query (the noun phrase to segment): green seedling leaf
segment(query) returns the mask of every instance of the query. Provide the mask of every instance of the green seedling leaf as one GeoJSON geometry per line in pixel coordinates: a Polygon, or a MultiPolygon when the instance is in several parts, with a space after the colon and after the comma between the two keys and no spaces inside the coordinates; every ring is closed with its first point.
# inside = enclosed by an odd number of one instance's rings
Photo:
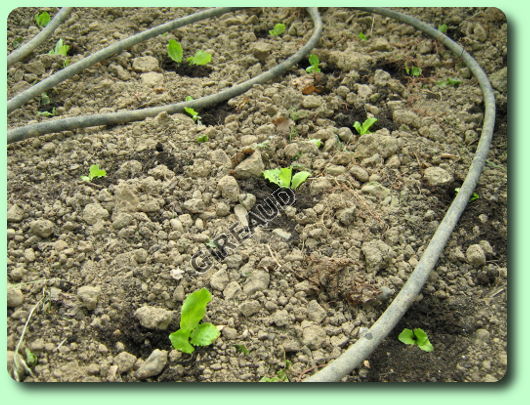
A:
{"type": "Polygon", "coordinates": [[[212,297],[210,292],[206,288],[202,288],[188,295],[184,301],[182,306],[181,313],[180,328],[192,331],[199,323],[205,315],[207,304],[211,301],[212,297]]]}
{"type": "Polygon", "coordinates": [[[206,346],[211,344],[220,336],[220,332],[213,324],[209,323],[201,323],[193,330],[190,337],[190,341],[192,345],[199,346],[206,346]]]}
{"type": "Polygon", "coordinates": [[[49,50],[49,54],[54,54],[58,55],[67,56],[68,51],[70,48],[70,46],[69,45],[65,45],[62,39],[59,39],[56,44],[54,49],[50,51],[49,50]]]}
{"type": "Polygon", "coordinates": [[[35,17],[35,21],[37,25],[41,28],[43,28],[50,22],[51,18],[50,14],[48,12],[44,11],[44,12],[36,14],[35,17]]]}
{"type": "Polygon", "coordinates": [[[447,34],[448,27],[445,23],[444,24],[438,25],[437,29],[441,32],[445,34],[446,32],[447,34]]]}
{"type": "Polygon", "coordinates": [[[272,30],[269,30],[269,34],[272,36],[278,36],[284,33],[286,29],[286,28],[285,24],[281,23],[277,23],[272,30]]]}
{"type": "Polygon", "coordinates": [[[405,344],[412,344],[412,345],[416,344],[416,339],[415,341],[414,332],[410,329],[406,328],[398,335],[398,340],[405,344]]]}
{"type": "Polygon", "coordinates": [[[208,135],[201,135],[196,137],[196,142],[199,143],[203,143],[209,141],[209,139],[208,135]]]}
{"type": "Polygon", "coordinates": [[[51,112],[49,111],[38,111],[37,114],[38,116],[51,117],[56,115],[56,107],[53,107],[51,112]]]}
{"type": "Polygon", "coordinates": [[[302,171],[297,173],[292,177],[291,185],[291,189],[296,190],[300,185],[306,181],[309,176],[311,176],[311,173],[306,171],[302,171]]]}
{"type": "Polygon", "coordinates": [[[212,323],[200,323],[206,312],[206,306],[211,300],[211,294],[205,287],[194,292],[187,296],[183,303],[181,310],[180,329],[170,334],[169,338],[174,348],[185,353],[191,353],[195,350],[193,345],[200,346],[205,346],[213,343],[213,341],[219,337],[220,332],[212,323]]]}
{"type": "Polygon", "coordinates": [[[99,165],[95,164],[90,166],[89,171],[89,175],[87,176],[81,176],[82,181],[86,181],[91,182],[94,178],[105,177],[107,174],[105,170],[101,169],[99,165]]]}
{"type": "Polygon", "coordinates": [[[289,167],[287,168],[283,168],[279,169],[278,177],[279,181],[279,186],[283,188],[289,188],[291,181],[292,173],[292,169],[293,168],[289,167]]]}
{"type": "Polygon", "coordinates": [[[405,66],[405,70],[407,74],[414,77],[418,77],[421,76],[422,72],[422,70],[420,67],[416,66],[408,67],[410,66],[405,66]]]}
{"type": "Polygon", "coordinates": [[[442,87],[452,86],[457,87],[461,84],[461,80],[460,79],[452,78],[447,78],[449,79],[439,81],[435,83],[439,86],[442,87]]]}
{"type": "Polygon", "coordinates": [[[414,334],[416,339],[416,343],[419,348],[424,351],[429,352],[433,351],[434,349],[428,338],[427,334],[420,328],[415,328],[414,330],[414,334]]]}
{"type": "Polygon", "coordinates": [[[196,55],[187,58],[188,63],[192,65],[205,65],[212,61],[212,55],[204,51],[200,50],[199,50],[194,54],[196,55]]]}
{"type": "Polygon", "coordinates": [[[25,354],[26,360],[25,358],[26,364],[30,367],[35,366],[37,363],[37,356],[33,353],[27,348],[25,348],[25,354]]]}
{"type": "MultiPolygon", "coordinates": [[[[469,201],[470,202],[472,202],[480,198],[480,197],[475,191],[470,198],[469,201]]],[[[459,193],[460,192],[460,188],[455,188],[455,195],[459,193]]]]}
{"type": "Polygon", "coordinates": [[[320,61],[317,55],[313,54],[310,54],[308,58],[310,64],[311,65],[306,68],[306,72],[309,73],[317,73],[321,72],[320,68],[319,67],[320,61]]]}
{"type": "Polygon", "coordinates": [[[371,132],[369,130],[373,124],[379,120],[373,117],[370,117],[365,120],[362,124],[360,122],[356,121],[354,122],[353,126],[360,135],[370,134],[369,133],[371,132]]]}
{"type": "Polygon", "coordinates": [[[170,342],[171,340],[172,345],[175,349],[188,354],[192,353],[196,349],[189,343],[190,331],[184,329],[180,329],[174,332],[169,335],[170,342]]]}
{"type": "MultiPolygon", "coordinates": [[[[193,120],[197,122],[201,119],[201,118],[198,112],[192,108],[190,107],[184,107],[184,111],[189,115],[190,115],[193,120]]],[[[185,97],[185,101],[191,101],[194,99],[190,96],[185,97]]]]}
{"type": "Polygon", "coordinates": [[[245,345],[241,344],[235,344],[233,345],[237,351],[246,355],[248,355],[250,352],[246,347],[245,345]]]}
{"type": "Polygon", "coordinates": [[[366,35],[362,32],[361,31],[358,35],[359,39],[363,40],[367,40],[367,39],[366,35]]]}
{"type": "Polygon", "coordinates": [[[276,377],[262,377],[259,381],[259,382],[272,383],[283,382],[280,378],[276,377]]]}
{"type": "Polygon", "coordinates": [[[181,63],[183,58],[183,49],[180,43],[181,42],[179,42],[173,39],[168,40],[167,49],[167,53],[170,58],[175,62],[177,63],[181,63]]]}
{"type": "Polygon", "coordinates": [[[322,145],[323,144],[321,140],[319,139],[311,139],[307,142],[309,142],[313,144],[318,148],[320,148],[322,145]]]}

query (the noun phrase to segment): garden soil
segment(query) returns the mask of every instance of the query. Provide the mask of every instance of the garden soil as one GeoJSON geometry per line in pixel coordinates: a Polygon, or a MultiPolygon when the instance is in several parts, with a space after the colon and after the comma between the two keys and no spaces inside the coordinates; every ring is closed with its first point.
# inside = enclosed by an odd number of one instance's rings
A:
{"type": "MultiPolygon", "coordinates": [[[[320,8],[325,31],[314,53],[319,56],[321,73],[307,74],[307,58],[285,75],[200,113],[198,122],[186,114],[162,114],[140,122],[75,130],[38,137],[8,146],[7,278],[8,282],[8,368],[21,382],[104,382],[256,382],[264,377],[299,382],[336,358],[372,325],[407,280],[465,177],[479,139],[484,114],[481,90],[467,67],[440,44],[411,27],[380,16],[345,8],[320,8]],[[214,343],[186,354],[173,349],[167,335],[179,328],[181,304],[188,294],[205,286],[213,293],[204,320],[215,324],[222,333],[214,343]],[[294,201],[279,201],[278,187],[261,177],[262,170],[289,166],[312,174],[295,192],[294,201]],[[359,135],[352,124],[377,117],[368,134],[359,135]],[[83,181],[93,163],[106,170],[106,177],[83,181]],[[29,367],[13,362],[16,350],[29,367]]],[[[465,47],[487,72],[495,90],[497,113],[493,144],[475,192],[420,296],[384,342],[343,382],[496,382],[504,377],[507,367],[507,22],[502,12],[494,8],[397,8],[435,26],[446,25],[447,35],[465,47]],[[435,349],[428,353],[396,339],[403,328],[423,328],[435,349]]],[[[189,25],[139,44],[74,76],[8,115],[9,128],[59,118],[157,106],[213,94],[260,74],[295,53],[311,37],[312,23],[304,9],[253,8],[241,10],[189,25]],[[198,69],[168,60],[166,46],[169,39],[181,41],[186,59],[200,49],[213,54],[212,62],[198,69]],[[274,38],[267,32],[279,21],[287,25],[286,33],[274,38]]],[[[8,68],[8,98],[72,63],[128,36],[198,10],[189,8],[74,8],[72,15],[32,55],[8,68]],[[67,57],[47,54],[60,37],[70,48],[67,57]]],[[[8,17],[8,51],[39,33],[33,16],[44,9],[17,8],[8,17]]]]}

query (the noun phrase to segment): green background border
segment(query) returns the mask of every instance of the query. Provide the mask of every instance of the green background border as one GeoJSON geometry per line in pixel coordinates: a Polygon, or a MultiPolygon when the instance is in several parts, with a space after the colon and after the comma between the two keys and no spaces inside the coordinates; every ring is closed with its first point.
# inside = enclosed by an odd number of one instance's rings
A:
{"type": "MultiPolygon", "coordinates": [[[[2,334],[0,392],[1,398],[12,404],[30,400],[40,405],[70,403],[78,405],[114,402],[133,404],[207,403],[218,404],[235,404],[244,403],[253,405],[298,402],[314,404],[326,402],[368,404],[380,403],[399,404],[424,404],[468,403],[493,404],[519,402],[524,398],[530,398],[530,366],[529,345],[523,344],[530,334],[530,327],[523,309],[529,308],[530,294],[522,289],[529,284],[530,273],[524,264],[529,264],[529,249],[522,248],[525,241],[523,232],[530,227],[528,211],[519,208],[528,193],[523,180],[530,169],[529,159],[523,159],[529,148],[530,141],[521,132],[524,111],[528,116],[530,109],[529,95],[530,91],[530,54],[528,44],[530,40],[530,7],[527,1],[504,2],[500,7],[507,17],[509,28],[509,143],[509,224],[510,315],[509,320],[509,367],[507,376],[497,384],[323,384],[319,385],[261,384],[45,384],[38,385],[18,384],[10,379],[5,369],[6,359],[6,332],[2,334]]],[[[1,51],[6,55],[6,17],[15,7],[86,6],[245,6],[258,5],[258,2],[230,1],[226,0],[187,2],[181,0],[167,1],[110,1],[94,0],[66,1],[9,1],[0,5],[0,27],[4,40],[0,42],[1,51]]],[[[266,6],[393,6],[420,7],[500,6],[498,1],[476,1],[470,4],[454,1],[369,1],[280,1],[266,2],[266,6]]],[[[1,186],[3,196],[0,200],[0,221],[6,225],[6,149],[0,156],[1,186]]],[[[2,243],[0,257],[5,272],[6,243],[2,243]]],[[[3,302],[6,302],[5,276],[1,291],[3,302]]],[[[6,324],[6,310],[0,321],[4,328],[6,324]]],[[[3,128],[7,127],[5,114],[1,114],[3,128]]],[[[6,72],[6,58],[1,61],[2,71],[6,72]]],[[[0,88],[6,95],[6,82],[2,81],[0,88]]]]}

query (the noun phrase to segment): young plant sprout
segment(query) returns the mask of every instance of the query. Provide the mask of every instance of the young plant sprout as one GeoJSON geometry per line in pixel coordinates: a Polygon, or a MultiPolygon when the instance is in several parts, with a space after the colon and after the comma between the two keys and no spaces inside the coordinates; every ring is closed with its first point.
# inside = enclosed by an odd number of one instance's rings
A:
{"type": "MultiPolygon", "coordinates": [[[[185,112],[197,123],[200,124],[201,117],[197,111],[190,107],[184,107],[185,112]]],[[[185,101],[191,101],[194,99],[190,96],[186,96],[185,101]]]]}
{"type": "Polygon", "coordinates": [[[62,39],[59,39],[56,44],[54,48],[54,49],[49,51],[49,54],[54,55],[58,55],[67,56],[68,50],[69,52],[70,47],[69,45],[65,45],[62,39]]]}
{"type": "Polygon", "coordinates": [[[310,64],[311,65],[306,68],[306,72],[309,73],[317,73],[321,72],[320,68],[319,67],[320,61],[317,55],[313,54],[310,54],[308,58],[310,64]]]}
{"type": "Polygon", "coordinates": [[[286,28],[285,24],[281,23],[277,23],[272,30],[269,30],[269,34],[272,36],[278,36],[284,33],[286,29],[286,28]]]}
{"type": "Polygon", "coordinates": [[[35,21],[38,27],[43,28],[50,22],[51,18],[50,14],[48,12],[44,11],[35,15],[35,21]]]}
{"type": "Polygon", "coordinates": [[[180,43],[180,42],[179,42],[173,39],[168,40],[167,49],[167,53],[170,58],[171,59],[175,62],[177,63],[181,63],[183,58],[183,49],[180,43]]]}
{"type": "Polygon", "coordinates": [[[100,168],[99,164],[95,164],[90,166],[89,171],[89,175],[87,176],[81,176],[82,181],[91,182],[94,178],[104,177],[107,175],[106,171],[100,168]]]}
{"type": "Polygon", "coordinates": [[[205,65],[211,62],[212,58],[211,54],[201,50],[199,50],[192,56],[187,58],[187,62],[192,65],[205,65]]]}
{"type": "Polygon", "coordinates": [[[187,296],[183,303],[181,310],[180,329],[170,334],[169,338],[172,344],[175,349],[184,353],[191,353],[195,350],[194,346],[206,346],[211,344],[219,337],[220,333],[216,326],[211,323],[207,322],[200,323],[206,313],[207,304],[211,301],[212,297],[210,292],[206,288],[202,288],[187,296]]]}
{"type": "Polygon", "coordinates": [[[434,350],[433,346],[430,342],[426,333],[420,328],[416,328],[413,330],[406,328],[399,334],[398,338],[402,343],[412,345],[416,345],[422,350],[426,352],[430,352],[434,350]]]}
{"type": "Polygon", "coordinates": [[[363,32],[359,32],[358,37],[360,39],[366,41],[364,40],[368,40],[367,39],[366,35],[363,32]]]}
{"type": "Polygon", "coordinates": [[[372,118],[367,118],[362,124],[358,121],[354,122],[353,126],[359,134],[359,135],[363,135],[371,133],[369,130],[371,126],[376,123],[378,119],[371,117],[372,118]]]}
{"type": "Polygon", "coordinates": [[[408,65],[405,65],[405,70],[406,74],[411,76],[413,77],[417,77],[421,76],[422,72],[422,70],[420,67],[416,66],[409,67],[408,65]]]}
{"type": "Polygon", "coordinates": [[[293,177],[292,172],[292,167],[288,167],[286,168],[271,169],[261,172],[264,178],[277,185],[282,188],[289,188],[295,190],[311,176],[311,172],[303,171],[296,173],[293,177]]]}

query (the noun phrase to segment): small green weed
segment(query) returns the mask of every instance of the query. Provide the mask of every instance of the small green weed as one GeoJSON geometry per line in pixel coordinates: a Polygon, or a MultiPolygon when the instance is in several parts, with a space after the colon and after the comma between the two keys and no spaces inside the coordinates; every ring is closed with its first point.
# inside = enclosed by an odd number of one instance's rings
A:
{"type": "Polygon", "coordinates": [[[248,355],[250,352],[244,344],[235,344],[233,345],[237,351],[245,355],[248,355]]]}
{"type": "Polygon", "coordinates": [[[100,168],[99,164],[95,164],[90,166],[89,171],[89,175],[87,176],[80,176],[80,177],[83,181],[90,182],[95,178],[106,177],[107,173],[105,170],[101,169],[100,168]]]}
{"type": "Polygon", "coordinates": [[[359,32],[358,37],[360,39],[364,41],[368,40],[367,39],[366,35],[362,32],[359,32]]]}
{"type": "Polygon", "coordinates": [[[320,68],[319,67],[320,61],[317,55],[313,54],[310,54],[308,58],[310,64],[311,65],[306,68],[306,72],[309,73],[317,73],[321,72],[320,68]]]}
{"type": "Polygon", "coordinates": [[[44,11],[35,15],[35,21],[38,27],[43,28],[50,22],[51,18],[50,14],[48,12],[44,11]]]}
{"type": "Polygon", "coordinates": [[[354,122],[353,126],[359,134],[359,135],[363,135],[371,133],[369,130],[373,124],[378,121],[378,119],[371,117],[365,120],[362,124],[358,121],[354,122]]]}
{"type": "Polygon", "coordinates": [[[445,34],[447,33],[448,28],[447,24],[443,23],[445,24],[442,24],[438,25],[437,29],[441,32],[445,34]]]}
{"type": "Polygon", "coordinates": [[[263,171],[262,174],[264,178],[282,188],[290,188],[295,191],[300,185],[306,181],[309,176],[311,176],[311,173],[307,171],[301,171],[292,176],[292,167],[283,168],[271,169],[263,171]]]}
{"type": "Polygon", "coordinates": [[[258,381],[261,382],[289,382],[289,379],[287,373],[288,370],[292,364],[293,363],[289,360],[285,360],[285,367],[277,371],[275,376],[271,377],[263,377],[258,381]]]}
{"type": "Polygon", "coordinates": [[[416,345],[422,350],[426,352],[430,352],[434,350],[433,346],[430,342],[426,333],[420,328],[416,328],[413,330],[406,328],[399,334],[398,338],[402,343],[412,345],[416,345]]]}
{"type": "Polygon", "coordinates": [[[25,349],[25,360],[26,364],[30,367],[32,367],[36,365],[38,360],[37,357],[30,349],[26,348],[25,349]]]}
{"type": "Polygon", "coordinates": [[[209,139],[208,135],[199,135],[201,136],[197,136],[195,139],[197,143],[204,143],[209,141],[209,139]]]}
{"type": "Polygon", "coordinates": [[[272,36],[279,36],[285,32],[286,28],[285,24],[281,23],[277,23],[272,30],[269,30],[269,34],[272,36]]]}
{"type": "MultiPolygon", "coordinates": [[[[184,111],[197,123],[200,123],[201,117],[197,111],[190,107],[184,107],[184,111]]],[[[193,97],[189,96],[188,95],[185,99],[185,101],[193,101],[193,97]]]]}
{"type": "Polygon", "coordinates": [[[206,313],[207,304],[211,301],[212,297],[210,292],[206,288],[202,288],[187,296],[183,303],[181,310],[180,329],[170,334],[169,338],[172,344],[175,349],[185,353],[191,353],[195,350],[194,346],[206,346],[211,344],[219,337],[220,333],[216,326],[208,322],[200,323],[206,313]]]}
{"type": "Polygon", "coordinates": [[[447,78],[447,79],[436,82],[436,86],[437,85],[441,87],[445,87],[450,86],[457,87],[463,82],[459,79],[455,78],[447,78]]]}

